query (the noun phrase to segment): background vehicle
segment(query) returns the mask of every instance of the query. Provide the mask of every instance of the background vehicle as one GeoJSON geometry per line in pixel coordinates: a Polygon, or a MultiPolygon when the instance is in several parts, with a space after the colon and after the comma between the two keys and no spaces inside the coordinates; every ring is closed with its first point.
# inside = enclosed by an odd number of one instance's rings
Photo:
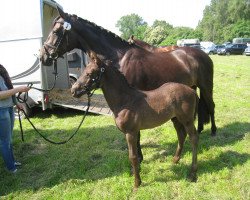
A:
{"type": "Polygon", "coordinates": [[[189,46],[200,45],[200,43],[199,39],[182,39],[177,41],[177,46],[189,46]]]}
{"type": "Polygon", "coordinates": [[[217,55],[223,55],[238,54],[243,54],[244,50],[248,47],[247,46],[246,44],[233,44],[229,45],[223,48],[218,49],[217,53],[219,54],[217,55]]]}
{"type": "Polygon", "coordinates": [[[79,49],[75,49],[68,53],[67,54],[67,58],[69,69],[69,77],[70,85],[72,86],[80,76],[83,70],[87,64],[88,62],[88,58],[86,54],[84,52],[79,49]]]}
{"type": "Polygon", "coordinates": [[[250,38],[234,38],[233,40],[233,44],[237,43],[238,44],[245,44],[250,43],[250,38]]]}
{"type": "Polygon", "coordinates": [[[205,48],[204,52],[210,55],[217,54],[217,50],[216,46],[210,46],[212,47],[205,48]]]}
{"type": "Polygon", "coordinates": [[[250,56],[250,46],[249,46],[245,49],[244,53],[246,56],[250,56]]]}

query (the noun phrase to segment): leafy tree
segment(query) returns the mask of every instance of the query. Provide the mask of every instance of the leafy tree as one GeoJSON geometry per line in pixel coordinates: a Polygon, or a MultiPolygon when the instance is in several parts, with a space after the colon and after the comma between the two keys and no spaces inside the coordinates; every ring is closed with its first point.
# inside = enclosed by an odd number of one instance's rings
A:
{"type": "Polygon", "coordinates": [[[154,27],[156,28],[149,27],[151,28],[148,28],[145,34],[146,38],[145,36],[144,41],[152,45],[158,46],[157,45],[159,44],[165,39],[166,35],[166,33],[163,27],[159,26],[154,27]]]}
{"type": "Polygon", "coordinates": [[[216,43],[222,43],[226,41],[230,41],[236,37],[250,37],[249,25],[250,15],[250,5],[249,0],[212,0],[210,5],[206,7],[203,13],[203,18],[196,29],[203,33],[202,40],[208,40],[213,41],[216,43]]]}
{"type": "Polygon", "coordinates": [[[182,39],[191,39],[196,38],[200,39],[202,36],[202,35],[199,31],[195,31],[194,29],[187,27],[177,27],[173,28],[168,37],[165,38],[160,44],[160,46],[171,45],[175,45],[177,44],[177,40],[182,39]]]}
{"type": "MultiPolygon", "coordinates": [[[[116,27],[118,27],[120,32],[122,33],[121,36],[123,39],[127,40],[132,35],[138,36],[140,32],[140,35],[146,28],[147,24],[139,15],[135,14],[129,14],[131,15],[122,16],[118,21],[116,25],[116,27]]],[[[141,36],[140,37],[141,39],[141,36]]]]}
{"type": "Polygon", "coordinates": [[[145,35],[145,41],[149,43],[150,44],[157,46],[170,34],[173,29],[173,26],[165,21],[163,20],[155,20],[152,26],[147,29],[145,35]]]}

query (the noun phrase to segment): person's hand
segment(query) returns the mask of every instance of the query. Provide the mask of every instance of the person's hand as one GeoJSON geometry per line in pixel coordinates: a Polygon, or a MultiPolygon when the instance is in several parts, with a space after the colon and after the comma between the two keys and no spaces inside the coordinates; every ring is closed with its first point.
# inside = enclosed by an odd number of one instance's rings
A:
{"type": "Polygon", "coordinates": [[[30,89],[30,87],[24,86],[20,86],[16,88],[18,91],[19,92],[28,92],[30,89]]]}
{"type": "Polygon", "coordinates": [[[16,107],[18,110],[23,110],[24,108],[23,104],[19,103],[18,104],[17,102],[16,107]]]}

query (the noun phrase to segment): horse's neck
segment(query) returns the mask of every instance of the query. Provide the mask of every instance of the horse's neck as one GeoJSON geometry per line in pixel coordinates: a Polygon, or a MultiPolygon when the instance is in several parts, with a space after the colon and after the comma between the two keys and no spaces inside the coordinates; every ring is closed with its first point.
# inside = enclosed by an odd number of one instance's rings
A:
{"type": "Polygon", "coordinates": [[[134,88],[130,87],[125,78],[120,72],[116,71],[110,67],[107,67],[107,68],[103,75],[101,82],[101,87],[106,100],[109,106],[113,112],[118,111],[121,106],[122,105],[128,101],[128,99],[132,98],[137,91],[134,88]]]}
{"type": "Polygon", "coordinates": [[[89,47],[88,51],[92,51],[96,53],[101,60],[114,60],[118,59],[123,56],[128,48],[130,48],[129,43],[128,43],[120,38],[114,34],[92,23],[82,19],[83,20],[79,21],[80,24],[76,26],[77,31],[80,36],[85,43],[86,44],[84,44],[80,42],[80,48],[85,51],[86,45],[87,43],[88,49],[89,47]]]}
{"type": "Polygon", "coordinates": [[[156,47],[153,46],[143,41],[135,39],[134,42],[135,40],[135,44],[141,47],[146,50],[151,51],[153,51],[156,47]]]}

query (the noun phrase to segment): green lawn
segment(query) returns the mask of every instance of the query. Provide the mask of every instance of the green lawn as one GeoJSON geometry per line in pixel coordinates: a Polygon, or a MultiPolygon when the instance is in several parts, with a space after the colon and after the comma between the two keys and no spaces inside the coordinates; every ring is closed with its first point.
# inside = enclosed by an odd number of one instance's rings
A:
{"type": "MultiPolygon", "coordinates": [[[[160,199],[171,199],[188,200],[192,199],[203,200],[221,200],[250,199],[250,57],[244,56],[212,56],[214,63],[214,98],[216,106],[216,121],[218,129],[216,137],[210,137],[210,124],[205,126],[205,130],[200,136],[198,156],[198,183],[191,183],[186,180],[191,161],[191,147],[189,141],[186,141],[182,159],[178,165],[172,164],[172,159],[177,143],[177,137],[171,121],[154,129],[143,131],[141,140],[144,158],[141,168],[142,185],[136,193],[132,192],[134,178],[130,176],[130,164],[128,159],[127,146],[124,136],[116,127],[112,117],[93,115],[88,115],[78,134],[68,143],[64,145],[55,145],[48,143],[38,136],[26,120],[22,121],[25,132],[25,142],[21,142],[19,127],[17,121],[14,132],[14,150],[16,157],[24,164],[17,174],[10,174],[5,170],[2,159],[0,159],[0,199],[97,199],[117,200],[124,199],[139,199],[143,200],[160,199]]],[[[58,109],[44,112],[36,108],[36,115],[31,119],[42,133],[55,140],[62,140],[68,137],[78,125],[82,117],[82,112],[71,110],[58,109]]]]}

